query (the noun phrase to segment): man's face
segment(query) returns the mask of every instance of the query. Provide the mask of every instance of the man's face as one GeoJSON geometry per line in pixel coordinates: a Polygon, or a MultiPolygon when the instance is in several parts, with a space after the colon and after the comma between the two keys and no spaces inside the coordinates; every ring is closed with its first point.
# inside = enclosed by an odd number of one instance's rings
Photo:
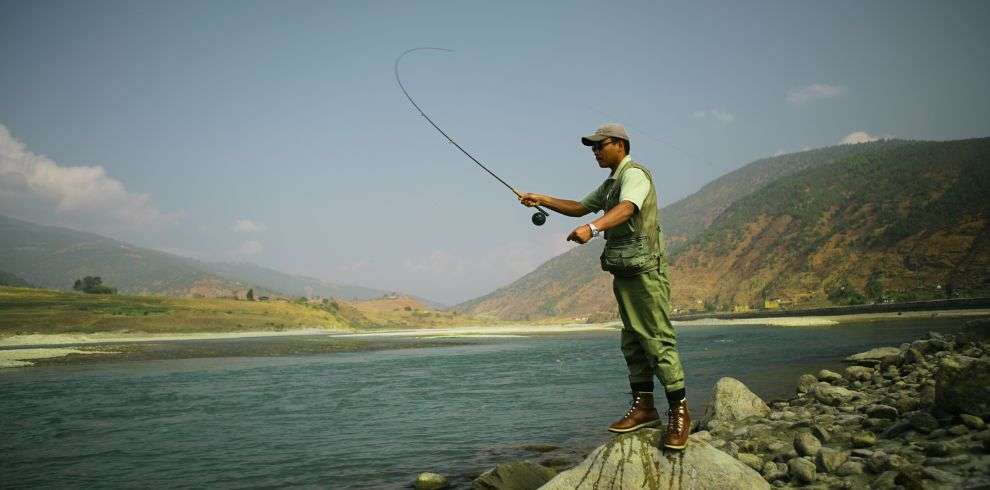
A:
{"type": "Polygon", "coordinates": [[[613,167],[619,164],[625,156],[624,148],[620,139],[612,138],[608,138],[595,144],[591,148],[600,167],[603,168],[613,167]]]}

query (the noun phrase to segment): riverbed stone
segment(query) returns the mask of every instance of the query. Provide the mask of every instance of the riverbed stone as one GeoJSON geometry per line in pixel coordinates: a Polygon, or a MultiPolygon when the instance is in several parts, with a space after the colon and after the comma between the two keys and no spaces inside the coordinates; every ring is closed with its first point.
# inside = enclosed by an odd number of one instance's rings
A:
{"type": "Polygon", "coordinates": [[[530,461],[515,461],[501,464],[492,469],[485,472],[472,482],[472,490],[490,490],[531,489],[540,488],[554,477],[557,473],[553,469],[545,467],[530,461]]]}
{"type": "Polygon", "coordinates": [[[755,470],[759,472],[762,468],[764,463],[761,457],[755,454],[749,453],[737,453],[737,459],[755,470]]]}
{"type": "Polygon", "coordinates": [[[657,447],[663,435],[662,430],[648,428],[615,437],[607,443],[597,448],[578,466],[559,474],[540,488],[546,490],[616,490],[634,488],[733,489],[769,489],[767,481],[756,471],[705,442],[692,437],[684,451],[661,450],[657,447]]]}
{"type": "Polygon", "coordinates": [[[852,435],[851,440],[852,445],[857,448],[863,448],[870,447],[875,445],[877,441],[877,437],[873,432],[867,431],[863,431],[861,432],[857,432],[852,435]]]}
{"type": "Polygon", "coordinates": [[[848,460],[849,454],[843,451],[838,450],[826,447],[822,447],[818,452],[815,459],[816,465],[818,470],[825,473],[833,473],[844,463],[848,460]]]}
{"type": "Polygon", "coordinates": [[[815,425],[811,427],[811,434],[824,444],[828,443],[831,440],[832,436],[829,432],[824,426],[820,425],[815,425]]]}
{"type": "Polygon", "coordinates": [[[764,465],[761,472],[766,481],[783,480],[788,477],[788,468],[786,464],[767,461],[764,465]]]}
{"type": "Polygon", "coordinates": [[[818,380],[823,382],[832,383],[843,378],[841,374],[825,369],[823,369],[818,372],[817,377],[818,380]]]}
{"type": "Polygon", "coordinates": [[[448,487],[449,483],[446,477],[437,473],[427,472],[423,472],[418,475],[414,483],[414,488],[417,490],[440,490],[448,487]]]}
{"type": "Polygon", "coordinates": [[[990,416],[990,358],[975,358],[959,355],[945,356],[940,362],[935,375],[935,405],[942,411],[953,414],[967,413],[985,418],[990,416]]]}
{"type": "Polygon", "coordinates": [[[816,474],[816,467],[814,463],[807,459],[798,457],[800,458],[793,458],[787,462],[790,477],[798,481],[804,483],[809,483],[815,480],[816,474]]]}
{"type": "Polygon", "coordinates": [[[899,472],[893,471],[885,471],[876,478],[875,478],[871,484],[871,489],[882,490],[891,490],[898,487],[896,480],[899,472]]]}
{"type": "Polygon", "coordinates": [[[714,389],[713,400],[702,419],[704,420],[741,421],[753,416],[764,417],[769,416],[770,410],[766,403],[751,391],[739,380],[729,377],[722,377],[716,384],[714,389]]]}
{"type": "Polygon", "coordinates": [[[982,430],[987,427],[982,418],[965,413],[960,414],[961,421],[969,428],[975,430],[982,430]]]}
{"type": "Polygon", "coordinates": [[[889,405],[875,404],[867,407],[866,412],[869,417],[873,418],[888,419],[892,420],[896,419],[899,413],[897,409],[889,405]]]}
{"type": "Polygon", "coordinates": [[[860,365],[871,366],[879,364],[883,360],[891,356],[898,356],[900,353],[900,349],[895,347],[879,347],[847,357],[843,360],[846,362],[860,365]]]}
{"type": "Polygon", "coordinates": [[[826,383],[819,382],[812,390],[813,396],[820,402],[828,405],[835,406],[846,404],[861,394],[843,387],[832,386],[826,383]]]}
{"type": "Polygon", "coordinates": [[[804,374],[799,377],[797,388],[797,393],[807,393],[818,383],[818,379],[814,375],[808,374],[804,374]]]}
{"type": "Polygon", "coordinates": [[[931,414],[926,411],[915,411],[907,413],[905,418],[910,424],[913,429],[923,433],[929,433],[939,428],[938,421],[931,414]]]}
{"type": "Polygon", "coordinates": [[[864,473],[864,466],[863,462],[847,460],[840,465],[835,471],[835,474],[839,476],[844,476],[859,475],[864,473]]]}
{"type": "Polygon", "coordinates": [[[804,432],[800,432],[795,435],[793,445],[798,454],[802,456],[815,456],[822,447],[821,442],[812,434],[804,432]]]}
{"type": "Polygon", "coordinates": [[[846,377],[853,381],[858,381],[862,382],[871,380],[874,373],[874,369],[870,367],[861,366],[855,365],[857,366],[850,366],[845,368],[846,377]]]}

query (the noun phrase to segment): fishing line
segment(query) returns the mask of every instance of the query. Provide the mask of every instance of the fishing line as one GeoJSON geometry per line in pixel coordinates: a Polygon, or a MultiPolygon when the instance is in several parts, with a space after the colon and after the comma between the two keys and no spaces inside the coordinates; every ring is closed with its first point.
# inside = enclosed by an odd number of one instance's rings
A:
{"type": "MultiPolygon", "coordinates": [[[[419,47],[407,50],[400,55],[396,60],[394,66],[394,71],[396,80],[402,91],[407,98],[422,116],[441,134],[451,143],[475,163],[505,186],[517,196],[521,198],[521,194],[505,181],[499,177],[480,161],[462,147],[432,120],[420,107],[413,99],[404,86],[399,75],[399,63],[404,56],[412,52],[422,50],[430,50],[446,52],[453,52],[453,50],[444,48],[428,47],[419,47]]],[[[549,213],[538,206],[534,206],[538,211],[532,217],[532,222],[539,227],[545,223],[549,213]]]]}

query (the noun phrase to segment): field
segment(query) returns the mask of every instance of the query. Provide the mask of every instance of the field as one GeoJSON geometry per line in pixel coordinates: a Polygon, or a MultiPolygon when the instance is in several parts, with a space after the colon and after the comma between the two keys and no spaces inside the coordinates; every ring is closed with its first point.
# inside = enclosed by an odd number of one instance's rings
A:
{"type": "Polygon", "coordinates": [[[95,295],[26,288],[0,287],[0,337],[19,334],[44,333],[142,332],[151,333],[262,331],[276,331],[304,328],[317,328],[350,330],[351,324],[337,312],[319,305],[281,301],[240,301],[232,299],[192,299],[155,296],[95,295]]]}

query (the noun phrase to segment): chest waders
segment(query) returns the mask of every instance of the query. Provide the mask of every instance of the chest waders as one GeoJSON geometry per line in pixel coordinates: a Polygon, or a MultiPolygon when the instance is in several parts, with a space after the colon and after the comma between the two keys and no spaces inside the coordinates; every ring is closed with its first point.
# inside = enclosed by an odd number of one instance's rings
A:
{"type": "Polygon", "coordinates": [[[673,392],[684,388],[684,374],[677,350],[676,335],[671,323],[670,288],[667,272],[664,241],[658,218],[657,198],[651,172],[631,160],[614,179],[606,195],[604,210],[608,210],[619,204],[621,174],[633,167],[642,170],[650,182],[650,189],[641,209],[623,224],[605,231],[606,245],[601,257],[602,269],[613,274],[613,288],[623,326],[621,333],[621,348],[627,364],[630,383],[652,382],[654,375],[662,382],[667,392],[673,392]]]}

